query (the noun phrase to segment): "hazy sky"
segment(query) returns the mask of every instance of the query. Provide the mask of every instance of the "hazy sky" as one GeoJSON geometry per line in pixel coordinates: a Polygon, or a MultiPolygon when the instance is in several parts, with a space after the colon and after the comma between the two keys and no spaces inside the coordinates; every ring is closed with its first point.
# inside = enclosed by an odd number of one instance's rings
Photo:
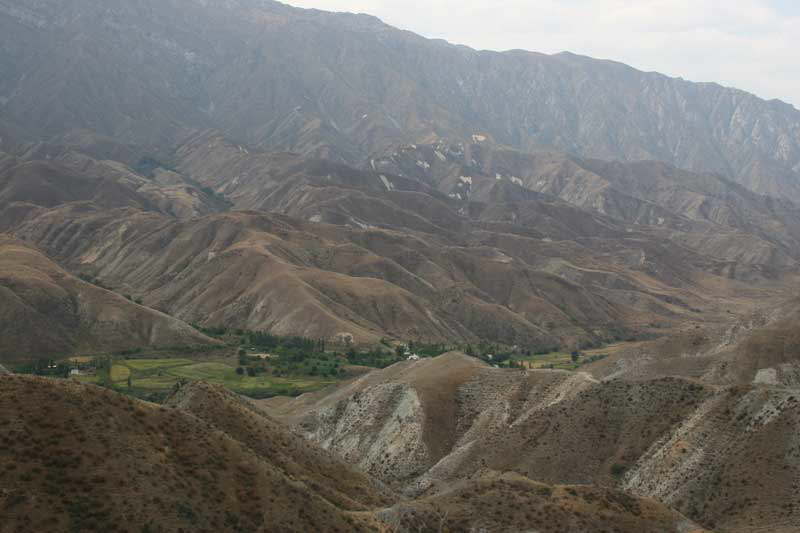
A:
{"type": "Polygon", "coordinates": [[[389,24],[421,34],[481,49],[502,50],[517,48],[552,53],[565,50],[594,57],[618,60],[643,70],[651,70],[696,81],[714,81],[753,92],[766,99],[778,98],[800,107],[800,0],[486,0],[482,1],[462,0],[287,0],[292,5],[336,11],[364,12],[377,16],[389,24]]]}

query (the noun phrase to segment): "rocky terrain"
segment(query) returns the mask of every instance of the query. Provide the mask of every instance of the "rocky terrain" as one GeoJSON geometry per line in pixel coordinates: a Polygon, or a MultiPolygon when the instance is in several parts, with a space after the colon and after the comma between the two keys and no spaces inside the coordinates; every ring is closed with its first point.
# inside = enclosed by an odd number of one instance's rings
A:
{"type": "Polygon", "coordinates": [[[484,138],[525,151],[548,147],[586,157],[629,161],[660,160],[689,170],[718,172],[759,193],[799,199],[798,170],[800,163],[800,112],[786,103],[762,100],[742,91],[641,72],[621,64],[563,53],[551,56],[523,51],[481,52],[397,30],[372,17],[298,9],[269,0],[234,0],[218,3],[195,0],[150,0],[143,2],[77,0],[67,6],[55,0],[5,0],[0,6],[0,66],[5,74],[0,82],[1,130],[18,141],[60,138],[82,128],[152,150],[175,144],[190,130],[215,127],[246,146],[299,152],[360,164],[400,143],[425,143],[441,137],[466,142],[484,138]]]}
{"type": "Polygon", "coordinates": [[[518,476],[502,476],[461,485],[438,497],[415,500],[404,499],[287,430],[227,391],[201,384],[183,387],[164,407],[143,402],[100,388],[71,382],[19,376],[0,376],[0,504],[2,533],[30,531],[370,531],[461,531],[475,527],[508,532],[523,526],[553,532],[576,527],[588,532],[600,532],[610,528],[624,532],[672,532],[703,531],[683,516],[654,501],[603,488],[585,487],[552,487],[518,476]],[[494,513],[475,513],[481,507],[497,509],[494,513]]]}
{"type": "MultiPolygon", "coordinates": [[[[649,226],[661,236],[713,257],[745,264],[754,262],[767,266],[782,268],[793,264],[800,228],[800,210],[790,201],[758,195],[716,174],[700,174],[683,171],[669,165],[651,161],[628,163],[581,159],[562,153],[547,151],[525,153],[488,142],[468,143],[439,141],[435,144],[404,146],[392,155],[371,161],[371,165],[378,171],[417,178],[467,205],[472,202],[498,203],[498,186],[516,191],[504,195],[517,199],[532,191],[554,195],[573,205],[637,225],[649,226]]],[[[522,214],[513,211],[507,214],[512,219],[522,214]]]]}
{"type": "Polygon", "coordinates": [[[667,503],[704,526],[718,531],[792,531],[800,527],[800,516],[795,503],[800,449],[795,438],[800,420],[800,397],[795,389],[757,384],[721,386],[680,377],[635,381],[595,379],[589,372],[498,370],[456,352],[431,360],[411,361],[378,371],[338,388],[294,399],[263,400],[267,409],[286,420],[309,438],[407,495],[434,498],[460,482],[498,473],[511,472],[551,484],[594,484],[617,488],[667,503]]]}

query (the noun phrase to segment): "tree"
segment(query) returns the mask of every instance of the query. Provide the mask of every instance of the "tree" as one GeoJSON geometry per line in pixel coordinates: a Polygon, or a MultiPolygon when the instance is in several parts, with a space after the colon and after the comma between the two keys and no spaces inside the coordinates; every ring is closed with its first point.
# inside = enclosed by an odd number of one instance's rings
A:
{"type": "Polygon", "coordinates": [[[238,367],[236,370],[236,373],[239,375],[243,375],[245,371],[244,370],[242,367],[238,367]]]}
{"type": "Polygon", "coordinates": [[[254,377],[256,376],[256,372],[254,368],[252,367],[247,367],[247,375],[250,377],[254,377]]]}
{"type": "Polygon", "coordinates": [[[580,352],[578,351],[572,351],[571,354],[571,359],[573,363],[577,364],[578,361],[581,356],[580,352]]]}

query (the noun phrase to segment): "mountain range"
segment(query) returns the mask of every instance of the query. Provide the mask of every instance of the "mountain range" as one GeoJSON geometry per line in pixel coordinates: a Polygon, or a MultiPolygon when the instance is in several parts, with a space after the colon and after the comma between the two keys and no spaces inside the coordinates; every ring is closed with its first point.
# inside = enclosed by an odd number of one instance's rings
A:
{"type": "Polygon", "coordinates": [[[163,148],[181,139],[188,129],[213,128],[248,146],[318,155],[358,165],[400,143],[426,143],[441,138],[468,140],[475,136],[524,151],[546,147],[584,157],[626,161],[659,160],[691,171],[719,173],[759,193],[800,199],[800,111],[780,101],[763,101],[748,93],[711,84],[699,84],[638,71],[621,64],[567,54],[551,56],[521,51],[481,52],[397,30],[372,17],[299,9],[268,0],[232,0],[214,4],[203,0],[75,1],[66,6],[54,0],[5,0],[0,6],[2,44],[0,96],[3,123],[27,139],[52,138],[82,128],[151,149],[163,148]]]}

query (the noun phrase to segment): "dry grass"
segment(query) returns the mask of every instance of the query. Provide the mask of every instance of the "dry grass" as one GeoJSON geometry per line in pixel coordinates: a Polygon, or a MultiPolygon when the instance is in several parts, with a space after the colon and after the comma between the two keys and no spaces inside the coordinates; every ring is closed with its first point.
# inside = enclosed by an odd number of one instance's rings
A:
{"type": "MultiPolygon", "coordinates": [[[[131,531],[312,531],[322,524],[334,531],[368,530],[369,520],[349,513],[315,489],[314,468],[312,453],[304,466],[311,471],[306,483],[296,479],[293,472],[262,449],[254,448],[185,411],[143,403],[97,387],[38,378],[15,376],[0,378],[0,487],[0,531],[131,531]]],[[[291,437],[274,426],[275,432],[261,432],[261,438],[280,442],[291,437]]],[[[295,447],[304,445],[295,439],[295,447]]],[[[245,427],[254,422],[244,420],[245,427]]]]}

